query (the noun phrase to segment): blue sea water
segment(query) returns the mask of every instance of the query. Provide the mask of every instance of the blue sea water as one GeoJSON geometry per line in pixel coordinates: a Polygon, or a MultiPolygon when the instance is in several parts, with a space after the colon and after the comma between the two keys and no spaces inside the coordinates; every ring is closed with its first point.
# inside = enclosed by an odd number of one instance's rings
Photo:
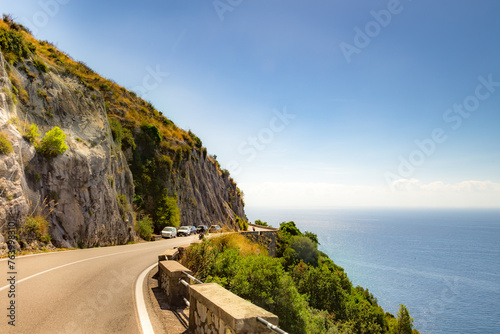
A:
{"type": "Polygon", "coordinates": [[[416,327],[421,333],[458,334],[500,334],[500,210],[432,209],[372,209],[315,211],[247,209],[249,220],[262,219],[277,228],[282,221],[294,221],[302,231],[310,231],[317,234],[320,242],[319,248],[337,264],[343,267],[354,285],[359,285],[369,289],[377,298],[384,310],[396,315],[400,304],[407,305],[416,327]]]}

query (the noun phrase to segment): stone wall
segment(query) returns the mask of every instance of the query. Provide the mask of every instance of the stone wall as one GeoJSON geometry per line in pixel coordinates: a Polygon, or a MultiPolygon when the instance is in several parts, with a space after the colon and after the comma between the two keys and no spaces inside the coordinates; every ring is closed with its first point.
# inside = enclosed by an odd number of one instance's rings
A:
{"type": "MultiPolygon", "coordinates": [[[[268,249],[269,256],[276,257],[277,236],[278,230],[276,229],[270,229],[265,231],[244,231],[239,233],[243,235],[254,242],[264,246],[268,249]]],[[[252,229],[252,225],[249,224],[249,229],[252,229]]],[[[261,226],[258,227],[262,228],[261,226]]]]}
{"type": "Polygon", "coordinates": [[[257,321],[257,317],[261,317],[274,325],[278,326],[278,317],[271,313],[237,296],[215,283],[207,283],[198,285],[191,285],[190,292],[189,329],[193,334],[217,333],[266,334],[275,333],[257,321]]]}
{"type": "Polygon", "coordinates": [[[188,288],[181,283],[179,279],[183,279],[189,283],[189,279],[182,273],[184,271],[191,275],[192,273],[189,269],[183,266],[176,261],[170,261],[160,261],[158,266],[159,274],[159,285],[166,295],[168,304],[172,307],[181,306],[185,305],[183,298],[188,296],[189,292],[188,288]]]}
{"type": "Polygon", "coordinates": [[[164,258],[174,258],[178,256],[177,250],[166,250],[166,251],[159,255],[158,272],[159,286],[165,293],[170,307],[185,306],[184,298],[189,299],[189,333],[220,333],[229,334],[233,333],[250,334],[271,334],[273,331],[256,320],[258,316],[278,327],[278,317],[271,313],[249,302],[227,290],[215,283],[194,284],[184,273],[193,274],[190,270],[174,260],[160,260],[164,258]],[[191,284],[189,287],[184,286],[180,281],[182,279],[191,284]]]}

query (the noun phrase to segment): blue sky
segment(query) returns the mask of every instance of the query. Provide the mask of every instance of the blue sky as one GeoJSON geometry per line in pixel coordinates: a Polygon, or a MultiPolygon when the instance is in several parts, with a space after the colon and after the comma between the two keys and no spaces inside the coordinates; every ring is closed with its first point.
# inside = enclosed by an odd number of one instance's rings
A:
{"type": "Polygon", "coordinates": [[[3,0],[1,8],[32,30],[37,38],[51,41],[74,58],[84,62],[102,75],[139,93],[180,126],[197,133],[211,154],[216,154],[223,168],[227,168],[245,193],[246,207],[309,208],[370,207],[500,207],[500,45],[498,41],[500,5],[498,1],[425,0],[379,1],[263,1],[258,0],[182,1],[106,1],[60,0],[18,1],[3,0]]]}

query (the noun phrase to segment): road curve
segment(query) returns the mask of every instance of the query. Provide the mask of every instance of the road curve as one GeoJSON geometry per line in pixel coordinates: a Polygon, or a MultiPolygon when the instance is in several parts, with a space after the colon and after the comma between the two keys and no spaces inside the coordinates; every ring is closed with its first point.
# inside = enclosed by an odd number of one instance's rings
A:
{"type": "Polygon", "coordinates": [[[153,242],[119,246],[67,251],[19,257],[14,260],[16,275],[7,274],[10,272],[8,259],[0,260],[1,275],[0,288],[0,306],[1,312],[0,333],[65,333],[69,334],[80,333],[141,333],[136,307],[135,294],[135,284],[139,275],[148,267],[157,261],[157,255],[166,249],[196,241],[198,236],[191,236],[153,242]],[[15,326],[9,325],[10,304],[15,301],[15,326]],[[16,277],[15,297],[9,296],[11,288],[8,279],[12,276],[16,277]]]}

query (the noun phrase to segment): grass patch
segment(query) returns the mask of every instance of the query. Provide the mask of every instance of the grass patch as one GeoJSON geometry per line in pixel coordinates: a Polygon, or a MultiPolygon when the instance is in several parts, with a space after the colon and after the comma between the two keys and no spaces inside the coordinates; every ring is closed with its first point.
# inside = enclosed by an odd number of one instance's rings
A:
{"type": "Polygon", "coordinates": [[[7,136],[3,133],[0,133],[0,154],[4,154],[5,155],[13,153],[13,151],[14,151],[11,143],[7,136]]]}

